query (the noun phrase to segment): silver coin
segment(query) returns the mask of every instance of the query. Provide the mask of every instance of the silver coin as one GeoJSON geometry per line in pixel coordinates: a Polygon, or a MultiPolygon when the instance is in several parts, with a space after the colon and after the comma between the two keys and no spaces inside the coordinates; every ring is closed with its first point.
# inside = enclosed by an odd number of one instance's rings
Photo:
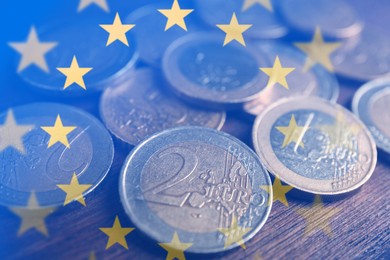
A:
{"type": "Polygon", "coordinates": [[[255,99],[260,91],[266,86],[267,81],[258,68],[265,66],[267,58],[261,53],[255,50],[249,46],[245,47],[235,43],[223,46],[223,37],[216,36],[215,34],[200,33],[186,36],[177,40],[169,46],[163,57],[163,68],[164,74],[173,90],[184,99],[195,104],[211,107],[231,109],[242,107],[243,103],[255,99]]]}
{"type": "Polygon", "coordinates": [[[367,127],[375,139],[377,146],[386,152],[390,154],[390,127],[389,129],[390,121],[390,78],[385,79],[380,79],[369,82],[362,86],[354,95],[352,106],[353,111],[363,122],[367,127]]]}
{"type": "Polygon", "coordinates": [[[172,127],[189,125],[202,126],[219,129],[223,126],[226,117],[225,112],[204,110],[192,107],[181,101],[163,88],[164,80],[156,71],[149,69],[140,69],[129,75],[127,80],[122,81],[118,86],[106,89],[101,98],[100,107],[100,111],[101,117],[109,131],[119,139],[132,145],[136,145],[146,137],[152,134],[172,127]]]}
{"type": "Polygon", "coordinates": [[[253,130],[253,140],[256,151],[271,173],[290,185],[304,191],[316,194],[329,195],[345,193],[356,189],[362,185],[370,178],[375,167],[377,158],[376,145],[370,133],[362,122],[353,114],[341,106],[322,99],[311,97],[304,98],[292,98],[279,101],[270,107],[256,119],[253,130]]]}
{"type": "Polygon", "coordinates": [[[366,81],[390,75],[390,38],[385,34],[380,33],[374,29],[368,28],[366,27],[358,38],[344,43],[341,47],[335,50],[331,55],[331,59],[335,72],[339,75],[345,78],[361,81],[366,81]]]}
{"type": "Polygon", "coordinates": [[[34,67],[29,68],[21,73],[22,78],[38,91],[53,95],[73,97],[78,96],[83,96],[102,91],[106,86],[119,78],[123,75],[132,71],[138,58],[138,54],[135,43],[135,39],[129,34],[127,38],[129,42],[129,47],[121,43],[115,43],[107,48],[105,38],[107,34],[103,29],[99,27],[94,19],[83,18],[83,19],[62,24],[54,25],[49,28],[42,33],[42,39],[55,39],[60,44],[45,56],[50,70],[48,74],[34,67]],[[93,68],[84,78],[87,91],[76,85],[68,87],[65,91],[64,84],[66,80],[65,76],[56,69],[60,67],[69,67],[74,56],[76,56],[80,67],[91,67],[93,68]]]}
{"type": "Polygon", "coordinates": [[[236,232],[246,228],[247,232],[238,240],[245,242],[251,238],[261,229],[268,217],[272,202],[272,186],[268,173],[256,154],[252,150],[239,140],[225,133],[213,129],[198,127],[179,127],[161,132],[152,136],[138,145],[127,158],[122,170],[120,182],[120,190],[121,200],[126,212],[137,227],[152,238],[160,242],[165,241],[171,241],[173,233],[177,232],[181,241],[193,244],[187,251],[201,253],[219,252],[236,247],[238,243],[226,243],[235,239],[236,232]],[[220,228],[233,228],[229,240],[218,229],[220,228]],[[235,219],[238,228],[232,227],[235,219]],[[259,187],[264,185],[268,192],[259,187]]]}
{"type": "MultiPolygon", "coordinates": [[[[272,67],[277,56],[279,57],[282,66],[286,68],[294,68],[294,71],[287,75],[286,80],[288,84],[288,89],[278,83],[269,86],[260,92],[259,96],[255,100],[248,102],[244,105],[244,111],[249,114],[255,116],[260,114],[270,105],[282,98],[298,96],[317,96],[331,101],[336,102],[339,92],[339,85],[334,75],[329,73],[324,67],[318,64],[312,67],[309,71],[305,72],[303,70],[306,59],[306,55],[299,51],[295,48],[286,44],[272,41],[256,42],[255,48],[268,56],[268,63],[266,67],[272,67]]],[[[264,76],[269,78],[265,73],[264,76]]]]}
{"type": "Polygon", "coordinates": [[[286,23],[289,26],[293,29],[311,35],[315,28],[316,27],[320,27],[322,32],[325,37],[340,38],[349,38],[357,35],[362,31],[363,25],[363,21],[358,16],[354,9],[346,1],[340,0],[318,0],[314,1],[310,0],[284,0],[279,2],[278,10],[286,23]]]}
{"type": "Polygon", "coordinates": [[[107,174],[111,167],[114,155],[114,148],[111,136],[101,123],[94,117],[74,107],[53,103],[33,103],[16,107],[8,111],[0,113],[0,205],[11,207],[25,207],[32,191],[34,191],[41,207],[49,207],[62,205],[68,196],[74,199],[79,199],[78,194],[68,195],[56,185],[69,184],[74,173],[82,184],[92,185],[82,194],[87,194],[97,187],[107,174]],[[76,127],[66,136],[69,148],[59,141],[48,147],[52,139],[51,135],[40,128],[44,126],[53,126],[59,116],[65,127],[76,127]]]}

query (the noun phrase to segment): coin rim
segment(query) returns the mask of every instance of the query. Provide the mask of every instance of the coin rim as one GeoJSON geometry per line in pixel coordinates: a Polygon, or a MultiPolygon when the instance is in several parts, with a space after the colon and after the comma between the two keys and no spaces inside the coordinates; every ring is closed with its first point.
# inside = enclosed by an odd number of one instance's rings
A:
{"type": "MultiPolygon", "coordinates": [[[[68,110],[70,114],[76,113],[81,116],[87,118],[102,130],[101,134],[102,133],[106,136],[109,149],[104,152],[110,153],[109,160],[107,163],[107,169],[102,172],[96,182],[92,184],[90,188],[83,192],[81,196],[74,197],[71,202],[74,202],[79,199],[85,197],[99,186],[102,181],[106,178],[109,171],[111,170],[114,158],[115,153],[114,144],[111,136],[109,132],[101,121],[91,114],[79,108],[72,106],[60,103],[50,102],[34,102],[12,107],[11,108],[12,110],[26,107],[37,106],[48,107],[52,106],[61,107],[65,110],[68,110]]],[[[53,203],[45,205],[39,205],[39,208],[47,208],[59,206],[64,206],[64,200],[53,203]]],[[[25,208],[29,205],[12,205],[4,203],[0,198],[0,205],[8,207],[25,208]]],[[[98,144],[94,146],[100,146],[102,140],[90,140],[98,144]]],[[[58,189],[54,189],[49,191],[43,191],[46,192],[57,192],[55,191],[63,192],[58,189]]],[[[8,109],[6,110],[1,110],[0,115],[6,114],[8,109]]],[[[36,191],[34,191],[38,198],[42,192],[36,191]]],[[[27,193],[30,194],[30,192],[20,191],[14,190],[17,192],[27,193]]],[[[38,128],[40,126],[34,125],[38,128]]]]}
{"type": "MultiPolygon", "coordinates": [[[[150,73],[154,76],[158,75],[156,76],[163,78],[163,75],[159,75],[155,69],[151,68],[144,68],[140,68],[133,71],[125,78],[121,81],[118,81],[118,83],[111,86],[104,90],[99,100],[99,113],[100,117],[108,131],[114,136],[121,141],[133,146],[137,145],[144,140],[137,143],[131,142],[116,130],[117,127],[112,127],[112,124],[108,124],[106,113],[104,111],[104,105],[107,101],[107,93],[113,89],[120,88],[125,88],[127,85],[132,84],[135,79],[137,73],[146,71],[150,73]]],[[[219,115],[218,123],[215,129],[217,130],[221,130],[225,124],[227,116],[226,111],[222,110],[212,110],[210,111],[219,115]]],[[[188,105],[191,109],[197,110],[205,112],[210,112],[203,108],[199,107],[195,107],[188,105]]],[[[173,95],[173,98],[178,99],[178,103],[179,102],[187,105],[184,101],[178,98],[177,96],[173,95]]],[[[159,89],[160,92],[165,95],[164,89],[159,89]]],[[[155,133],[145,136],[143,139],[147,138],[155,133]]],[[[163,129],[162,131],[167,129],[163,129]]]]}
{"type": "MultiPolygon", "coordinates": [[[[172,58],[179,58],[178,54],[176,53],[179,47],[183,47],[187,48],[188,45],[193,46],[193,42],[204,43],[221,44],[221,49],[224,48],[222,38],[210,32],[195,32],[179,38],[171,43],[166,50],[162,59],[162,68],[163,74],[166,79],[171,90],[177,95],[184,100],[199,106],[201,104],[210,107],[221,109],[234,109],[241,108],[245,102],[251,101],[257,98],[259,94],[266,87],[267,82],[258,70],[254,78],[244,84],[244,88],[241,88],[224,92],[218,91],[219,95],[226,93],[229,97],[222,100],[210,89],[199,87],[199,84],[192,82],[180,72],[180,69],[172,58]],[[174,72],[179,72],[180,80],[172,71],[171,67],[175,67],[174,72]],[[199,89],[198,93],[194,96],[190,89],[199,89]],[[232,93],[245,93],[247,94],[242,94],[238,97],[232,96],[232,93]],[[189,85],[191,87],[185,87],[189,85]],[[213,94],[211,98],[209,96],[213,94]]],[[[250,43],[246,47],[239,45],[232,45],[232,48],[237,49],[246,53],[252,57],[260,66],[263,60],[268,60],[264,53],[259,53],[250,43]]]]}
{"type": "Polygon", "coordinates": [[[368,104],[362,104],[361,99],[371,90],[378,89],[374,94],[370,96],[368,101],[370,101],[373,97],[378,91],[382,91],[379,89],[387,85],[390,90],[390,77],[387,76],[370,81],[362,85],[354,94],[351,107],[353,112],[367,127],[374,139],[378,148],[390,154],[390,147],[383,145],[381,141],[377,139],[377,135],[370,128],[374,128],[390,141],[390,137],[384,134],[370,119],[368,120],[363,116],[359,113],[361,105],[364,105],[364,109],[368,109],[368,104]]]}
{"type": "MultiPolygon", "coordinates": [[[[142,149],[144,145],[156,138],[172,133],[172,131],[186,131],[197,130],[206,131],[213,134],[221,135],[225,138],[237,143],[250,153],[264,171],[265,180],[268,184],[269,188],[269,203],[266,207],[264,216],[256,227],[251,229],[249,233],[242,241],[246,242],[252,239],[261,229],[265,224],[269,217],[272,208],[273,198],[272,182],[268,172],[264,164],[253,150],[239,139],[224,132],[210,128],[194,126],[194,127],[183,126],[181,127],[172,128],[153,134],[134,147],[127,157],[122,167],[119,182],[119,190],[121,203],[127,215],[136,226],[139,227],[139,230],[148,237],[160,243],[164,241],[159,241],[157,237],[155,237],[146,232],[144,227],[148,224],[142,224],[130,208],[131,208],[127,202],[129,199],[126,190],[127,183],[126,178],[129,164],[133,158],[137,155],[138,151],[142,149]]],[[[234,243],[227,247],[215,248],[208,250],[202,250],[191,247],[185,252],[203,254],[224,252],[240,246],[236,243],[234,243]]],[[[174,249],[181,250],[180,248],[174,247],[174,249]]]]}
{"type": "Polygon", "coordinates": [[[295,97],[293,98],[285,98],[280,100],[269,107],[260,115],[255,120],[252,130],[252,141],[256,152],[266,166],[270,173],[279,178],[284,182],[297,189],[302,191],[320,195],[336,195],[350,192],[360,187],[368,181],[375,169],[377,161],[377,155],[376,144],[370,132],[357,116],[342,106],[321,98],[315,97],[295,97]],[[299,186],[299,181],[290,181],[296,178],[303,180],[321,182],[327,182],[332,180],[316,180],[302,176],[289,169],[275,156],[279,163],[283,165],[284,169],[275,169],[262,151],[258,135],[261,124],[267,114],[279,106],[290,103],[298,104],[298,106],[305,106],[307,109],[311,107],[305,104],[309,101],[313,104],[323,103],[321,105],[330,107],[332,110],[339,109],[348,114],[355,122],[359,124],[368,140],[369,148],[372,154],[372,160],[369,169],[361,180],[353,185],[345,189],[340,189],[336,191],[319,191],[299,186]]]}

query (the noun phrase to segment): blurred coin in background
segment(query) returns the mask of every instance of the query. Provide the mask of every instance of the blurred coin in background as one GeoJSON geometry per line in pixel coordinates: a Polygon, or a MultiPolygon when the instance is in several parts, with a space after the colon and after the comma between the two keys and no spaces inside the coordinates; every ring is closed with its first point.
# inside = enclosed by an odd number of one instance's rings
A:
{"type": "MultiPolygon", "coordinates": [[[[268,58],[267,68],[275,67],[274,64],[277,56],[283,68],[293,68],[294,70],[285,77],[288,89],[279,83],[272,84],[263,89],[255,100],[245,103],[244,108],[245,112],[254,116],[258,115],[268,107],[281,98],[299,96],[317,96],[334,102],[337,100],[339,92],[339,85],[334,75],[327,71],[324,67],[319,64],[315,65],[309,71],[303,72],[306,56],[294,47],[287,44],[287,43],[268,41],[259,41],[255,43],[255,48],[266,55],[268,58]]],[[[271,78],[264,73],[263,75],[269,79],[271,78]]],[[[277,70],[273,74],[279,73],[277,70]]]]}
{"type": "Polygon", "coordinates": [[[352,108],[354,112],[363,122],[371,133],[375,140],[378,147],[388,153],[390,153],[390,78],[383,79],[378,79],[364,84],[355,94],[353,100],[352,108]]]}
{"type": "MultiPolygon", "coordinates": [[[[34,191],[40,207],[58,206],[64,204],[66,194],[56,186],[70,183],[74,173],[77,174],[79,183],[91,185],[84,195],[90,192],[104,179],[112,164],[114,153],[112,138],[104,126],[94,117],[74,107],[53,103],[35,103],[12,108],[0,115],[0,167],[1,171],[0,186],[0,205],[22,207],[26,205],[31,192],[34,191]]],[[[80,197],[69,197],[71,201],[80,197]]]]}
{"type": "Polygon", "coordinates": [[[249,0],[209,0],[205,1],[194,1],[197,13],[202,20],[212,28],[216,28],[215,24],[227,23],[231,18],[234,11],[240,23],[247,24],[253,24],[252,28],[246,32],[248,37],[256,39],[273,39],[280,38],[286,35],[288,31],[286,27],[279,21],[273,10],[272,1],[270,1],[270,5],[264,5],[258,2],[249,0]]]}
{"type": "Polygon", "coordinates": [[[222,47],[223,38],[210,33],[201,33],[188,35],[179,39],[172,43],[164,54],[163,63],[163,72],[172,90],[182,98],[198,106],[218,108],[234,109],[241,108],[244,103],[255,99],[258,94],[266,85],[267,79],[258,68],[266,66],[267,62],[267,57],[250,46],[245,47],[238,44],[230,44],[222,47]]]}
{"type": "Polygon", "coordinates": [[[390,37],[373,28],[366,27],[357,39],[352,39],[348,42],[344,42],[342,46],[338,48],[335,52],[331,54],[331,58],[334,69],[337,74],[344,78],[360,81],[366,81],[386,76],[390,74],[390,37]]]}
{"type": "Polygon", "coordinates": [[[352,4],[342,0],[283,0],[277,2],[277,10],[288,27],[292,29],[294,34],[300,33],[303,34],[311,35],[316,27],[320,27],[324,37],[338,39],[343,39],[357,36],[362,31],[363,23],[359,16],[354,9],[352,4]]]}
{"type": "MultiPolygon", "coordinates": [[[[134,66],[138,56],[134,40],[129,33],[127,36],[129,47],[118,41],[106,46],[108,33],[100,27],[96,20],[89,20],[87,18],[55,24],[48,25],[44,28],[38,28],[37,31],[41,41],[53,41],[58,44],[49,52],[45,56],[48,67],[47,73],[35,66],[31,66],[20,72],[22,78],[28,82],[34,89],[47,94],[65,97],[73,97],[77,96],[88,95],[101,90],[109,83],[117,79],[122,75],[130,71],[134,66]],[[84,67],[93,68],[83,77],[85,84],[86,90],[74,84],[65,89],[66,76],[56,69],[59,68],[69,68],[72,62],[75,56],[79,67],[84,67]]],[[[108,20],[102,19],[102,24],[108,24],[112,23],[113,17],[108,20]]]]}
{"type": "MultiPolygon", "coordinates": [[[[184,36],[190,32],[194,32],[200,29],[191,14],[185,17],[185,22],[187,30],[185,30],[177,25],[165,30],[167,21],[167,17],[157,11],[159,9],[172,8],[169,6],[160,5],[148,5],[135,10],[124,20],[128,23],[132,23],[139,24],[132,31],[132,33],[135,37],[140,58],[144,62],[152,66],[161,67],[161,60],[165,50],[173,41],[180,37],[184,36]]],[[[184,10],[185,5],[181,6],[184,10]]]]}
{"type": "Polygon", "coordinates": [[[221,111],[205,110],[193,107],[185,103],[180,100],[166,89],[165,82],[162,76],[159,72],[147,68],[136,70],[134,74],[129,74],[128,79],[116,87],[107,88],[101,98],[100,107],[101,116],[107,127],[116,137],[123,141],[132,145],[136,145],[145,138],[152,134],[172,127],[189,125],[202,126],[218,129],[222,128],[225,121],[225,113],[221,111]]]}

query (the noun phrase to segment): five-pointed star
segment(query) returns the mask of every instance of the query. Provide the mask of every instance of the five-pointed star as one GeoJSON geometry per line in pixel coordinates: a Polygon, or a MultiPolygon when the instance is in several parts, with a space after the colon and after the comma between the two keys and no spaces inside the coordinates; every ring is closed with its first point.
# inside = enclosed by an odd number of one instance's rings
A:
{"type": "MultiPolygon", "coordinates": [[[[275,179],[272,187],[273,195],[273,200],[274,202],[279,200],[282,203],[286,206],[288,207],[288,202],[285,194],[294,188],[288,185],[282,185],[282,184],[279,178],[275,177],[275,179]]],[[[270,193],[270,191],[269,186],[259,186],[268,193],[270,193]]],[[[268,205],[269,206],[272,204],[271,200],[269,200],[268,205]]]]}
{"type": "Polygon", "coordinates": [[[273,10],[271,2],[270,1],[272,0],[244,0],[244,5],[243,3],[242,11],[244,11],[248,10],[248,9],[256,4],[257,4],[261,5],[267,9],[272,12],[273,10]]]}
{"type": "Polygon", "coordinates": [[[233,13],[230,23],[231,24],[217,24],[217,27],[226,33],[225,39],[223,45],[224,46],[230,42],[234,40],[235,40],[244,46],[246,46],[245,43],[244,39],[242,34],[252,26],[252,24],[239,24],[235,13],[233,13]]]}
{"type": "Polygon", "coordinates": [[[78,8],[78,12],[82,11],[84,9],[90,5],[93,4],[95,4],[105,11],[108,12],[109,10],[106,0],[80,0],[80,2],[78,8]]]}
{"type": "Polygon", "coordinates": [[[34,64],[48,74],[49,70],[45,58],[45,54],[54,48],[58,44],[55,42],[40,42],[35,28],[36,27],[32,26],[28,36],[26,42],[13,42],[9,43],[10,46],[21,54],[22,56],[21,60],[18,67],[18,72],[20,72],[31,65],[34,64]]]}
{"type": "Polygon", "coordinates": [[[275,128],[284,135],[284,140],[282,146],[282,148],[286,147],[289,144],[294,142],[303,148],[304,148],[304,145],[302,141],[303,137],[309,126],[298,126],[296,122],[295,117],[296,116],[292,115],[288,126],[279,126],[275,128]]]}
{"type": "Polygon", "coordinates": [[[93,185],[85,184],[79,184],[79,182],[76,173],[74,173],[71,180],[70,184],[64,184],[56,185],[66,193],[66,197],[64,202],[64,206],[68,204],[74,200],[77,199],[78,202],[84,206],[86,206],[85,201],[83,196],[83,192],[84,192],[92,186],[93,185]]]}
{"type": "Polygon", "coordinates": [[[25,154],[25,149],[23,143],[23,136],[27,133],[34,128],[34,125],[18,125],[15,120],[14,115],[12,110],[10,109],[7,114],[7,116],[3,125],[0,125],[0,152],[4,150],[8,147],[12,147],[20,152],[20,153],[25,154]]]}
{"type": "Polygon", "coordinates": [[[109,33],[109,35],[106,46],[110,45],[112,43],[117,40],[121,41],[121,42],[127,46],[129,46],[128,41],[126,35],[127,32],[132,29],[135,25],[133,24],[122,24],[120,17],[118,13],[117,12],[114,20],[112,24],[101,24],[100,27],[101,27],[109,33]]]}
{"type": "Polygon", "coordinates": [[[177,233],[175,232],[173,236],[172,241],[169,243],[159,243],[159,245],[165,249],[168,253],[166,259],[172,259],[185,260],[184,251],[191,247],[192,245],[192,243],[182,243],[179,238],[177,233]]]}
{"type": "Polygon", "coordinates": [[[238,226],[237,220],[236,220],[235,216],[233,216],[232,221],[230,228],[218,228],[219,231],[224,234],[226,238],[224,247],[226,248],[235,243],[239,245],[244,249],[246,249],[246,247],[243,240],[243,236],[248,233],[251,229],[252,228],[246,228],[238,226]]]}
{"type": "Polygon", "coordinates": [[[332,72],[333,71],[333,67],[329,57],[331,53],[335,51],[342,44],[338,42],[324,42],[321,32],[319,27],[317,27],[313,38],[311,42],[307,43],[295,43],[296,46],[308,55],[305,64],[303,71],[307,71],[308,70],[317,63],[321,64],[327,69],[332,72]]]}
{"type": "Polygon", "coordinates": [[[337,113],[336,119],[334,124],[326,125],[320,125],[315,127],[327,135],[329,139],[329,149],[333,149],[341,147],[345,147],[353,151],[353,144],[349,138],[350,135],[357,135],[362,128],[358,125],[347,121],[342,110],[337,113]]]}
{"type": "Polygon", "coordinates": [[[323,231],[327,235],[330,237],[332,236],[332,230],[329,223],[331,218],[335,215],[339,213],[341,209],[334,207],[324,207],[320,196],[316,195],[314,203],[311,208],[301,208],[297,209],[297,213],[306,219],[305,236],[309,236],[315,233],[318,229],[323,231]]]}
{"type": "Polygon", "coordinates": [[[269,80],[267,84],[267,86],[272,86],[277,83],[278,83],[287,89],[289,89],[288,84],[286,80],[286,76],[296,69],[294,68],[283,68],[281,64],[278,56],[277,55],[272,68],[260,68],[261,72],[262,71],[269,76],[269,80]]]}
{"type": "Polygon", "coordinates": [[[74,83],[75,83],[81,87],[86,91],[86,87],[83,78],[83,76],[89,72],[93,68],[83,68],[79,67],[78,62],[76,58],[76,56],[74,56],[71,63],[70,67],[66,68],[57,68],[60,72],[66,76],[66,81],[64,85],[64,89],[68,88],[68,87],[74,83]]]}
{"type": "Polygon", "coordinates": [[[109,238],[106,247],[106,249],[110,248],[113,245],[117,243],[121,245],[128,250],[128,246],[126,241],[125,236],[134,230],[134,228],[123,228],[120,223],[118,216],[116,216],[113,226],[110,228],[100,228],[100,230],[106,234],[109,238]]]}
{"type": "Polygon", "coordinates": [[[60,115],[57,115],[57,117],[54,126],[49,126],[41,127],[41,130],[42,129],[50,135],[50,139],[48,144],[48,148],[51,148],[50,147],[58,142],[62,143],[64,145],[68,148],[70,148],[69,141],[68,143],[67,135],[75,129],[77,127],[69,126],[63,126],[63,124],[60,115]]]}
{"type": "Polygon", "coordinates": [[[166,31],[170,28],[175,25],[179,26],[187,32],[187,28],[185,23],[184,18],[188,15],[194,10],[192,9],[181,9],[177,0],[174,0],[173,4],[171,8],[172,9],[158,9],[158,11],[164,15],[167,19],[165,30],[166,31]]]}
{"type": "Polygon", "coordinates": [[[18,236],[33,228],[37,230],[46,236],[49,236],[48,231],[45,222],[45,218],[53,212],[56,208],[39,208],[39,204],[38,204],[36,196],[34,192],[32,192],[28,201],[27,208],[10,208],[11,211],[20,217],[22,222],[18,232],[18,236]]]}

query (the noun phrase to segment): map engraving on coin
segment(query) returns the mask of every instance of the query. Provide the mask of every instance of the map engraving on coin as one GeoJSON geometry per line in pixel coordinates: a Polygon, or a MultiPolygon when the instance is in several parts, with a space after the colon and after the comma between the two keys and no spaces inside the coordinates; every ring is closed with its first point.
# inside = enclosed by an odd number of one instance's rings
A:
{"type": "Polygon", "coordinates": [[[146,137],[154,133],[173,127],[190,125],[199,126],[204,126],[217,129],[221,129],[225,121],[225,112],[206,110],[195,108],[183,102],[163,88],[164,80],[158,73],[150,69],[139,69],[134,74],[130,74],[128,80],[116,87],[108,88],[104,93],[101,99],[100,109],[102,118],[109,130],[117,137],[123,141],[133,145],[136,145],[146,137]]]}
{"type": "Polygon", "coordinates": [[[224,228],[230,228],[236,219],[239,227],[251,230],[242,238],[237,239],[237,244],[241,239],[247,241],[256,234],[268,217],[272,200],[272,188],[268,174],[256,155],[245,145],[236,139],[224,133],[212,129],[197,127],[180,127],[161,132],[151,137],[137,146],[127,159],[122,172],[120,191],[122,202],[133,222],[144,232],[158,241],[168,241],[174,232],[178,232],[182,238],[193,242],[193,246],[187,251],[205,253],[225,251],[238,245],[225,244],[225,235],[217,230],[224,228]],[[269,186],[269,193],[259,187],[263,185],[269,186]]]}
{"type": "Polygon", "coordinates": [[[269,171],[290,185],[304,191],[316,194],[329,195],[349,192],[363,185],[370,177],[375,168],[377,156],[375,143],[365,126],[351,113],[340,106],[318,98],[312,97],[308,98],[296,98],[286,99],[274,104],[256,119],[253,131],[253,138],[255,149],[267,167],[269,171]]]}
{"type": "MultiPolygon", "coordinates": [[[[91,191],[104,179],[110,168],[113,160],[114,150],[112,139],[109,133],[97,119],[86,113],[76,108],[60,104],[50,103],[34,103],[12,108],[6,113],[0,114],[0,139],[2,144],[9,144],[0,148],[0,205],[24,207],[32,191],[34,191],[41,207],[56,206],[64,203],[65,193],[56,186],[69,183],[75,172],[80,182],[92,185],[83,195],[91,191]],[[63,125],[76,127],[67,136],[68,147],[59,142],[50,145],[51,136],[40,128],[44,126],[49,126],[53,124],[60,114],[63,125]],[[21,137],[16,131],[24,126],[28,126],[30,130],[21,137]],[[14,140],[3,140],[4,136],[10,136],[14,140]],[[19,146],[16,139],[21,139],[19,146]]],[[[60,128],[53,136],[62,134],[60,128]]]]}
{"type": "Polygon", "coordinates": [[[229,109],[234,109],[242,107],[243,103],[253,100],[257,97],[260,91],[264,89],[267,83],[267,79],[263,76],[258,68],[263,67],[267,64],[267,58],[265,54],[260,52],[248,45],[247,47],[232,44],[223,46],[220,37],[210,33],[195,33],[180,38],[172,43],[168,48],[163,57],[163,69],[164,75],[170,84],[169,85],[174,92],[182,98],[199,106],[229,109]]]}

